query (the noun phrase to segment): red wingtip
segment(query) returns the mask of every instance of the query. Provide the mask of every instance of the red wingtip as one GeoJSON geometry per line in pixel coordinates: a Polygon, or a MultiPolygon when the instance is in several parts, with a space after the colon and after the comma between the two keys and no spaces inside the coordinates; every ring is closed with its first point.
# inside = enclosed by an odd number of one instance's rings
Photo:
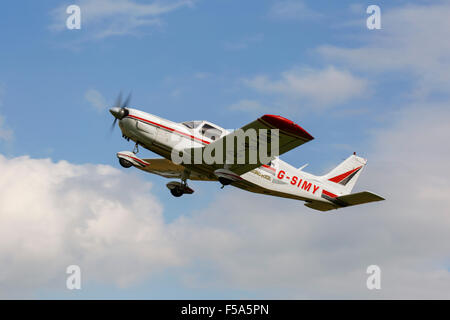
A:
{"type": "Polygon", "coordinates": [[[265,122],[276,128],[299,137],[303,139],[310,140],[315,139],[308,132],[298,125],[292,121],[281,116],[276,115],[272,115],[266,114],[260,118],[265,122]]]}

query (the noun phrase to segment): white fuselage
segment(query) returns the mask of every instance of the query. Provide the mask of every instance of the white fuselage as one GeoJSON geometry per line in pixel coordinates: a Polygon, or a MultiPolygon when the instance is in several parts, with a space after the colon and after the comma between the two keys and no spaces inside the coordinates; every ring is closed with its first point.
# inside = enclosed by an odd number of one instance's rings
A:
{"type": "MultiPolygon", "coordinates": [[[[215,141],[201,133],[202,126],[207,124],[218,129],[223,136],[231,132],[204,120],[195,128],[189,128],[184,124],[171,121],[139,110],[128,108],[129,114],[118,122],[124,136],[138,143],[148,149],[170,160],[172,156],[172,151],[195,147],[202,147],[215,141]]],[[[338,196],[342,194],[330,182],[296,168],[276,157],[271,163],[252,170],[242,175],[241,178],[245,181],[245,185],[234,185],[253,192],[287,197],[295,199],[320,201],[329,203],[327,196],[338,196]]],[[[213,171],[206,165],[190,164],[192,165],[183,165],[194,171],[199,172],[210,177],[214,176],[213,171]]]]}

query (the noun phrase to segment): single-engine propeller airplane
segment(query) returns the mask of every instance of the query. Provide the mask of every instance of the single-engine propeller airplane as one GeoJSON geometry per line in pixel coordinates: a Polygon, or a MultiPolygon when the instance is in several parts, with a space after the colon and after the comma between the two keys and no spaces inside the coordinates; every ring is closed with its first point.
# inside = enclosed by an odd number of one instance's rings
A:
{"type": "MultiPolygon", "coordinates": [[[[120,163],[125,168],[135,167],[141,170],[168,178],[176,178],[181,180],[166,183],[173,196],[177,197],[195,192],[187,184],[187,180],[218,181],[224,186],[231,185],[252,192],[305,201],[306,206],[317,210],[326,211],[385,199],[368,191],[350,193],[368,160],[353,154],[324,176],[316,176],[303,171],[304,167],[296,168],[281,160],[278,156],[315,138],[297,124],[281,116],[267,114],[240,128],[244,131],[251,129],[256,130],[267,129],[278,133],[278,154],[265,163],[258,161],[241,163],[208,163],[204,161],[176,163],[172,161],[174,153],[192,154],[192,150],[203,150],[208,146],[216,146],[233,137],[234,131],[228,131],[208,121],[190,121],[178,123],[129,107],[130,96],[123,102],[120,94],[115,104],[109,111],[114,117],[113,130],[117,121],[125,139],[135,141],[134,152],[124,151],[116,153],[120,163]],[[164,157],[155,159],[142,159],[137,156],[139,145],[164,157]]],[[[248,156],[249,146],[246,141],[244,153],[248,156]]],[[[272,142],[269,137],[266,141],[268,145],[272,142]]],[[[237,154],[232,154],[236,160],[237,154]]]]}

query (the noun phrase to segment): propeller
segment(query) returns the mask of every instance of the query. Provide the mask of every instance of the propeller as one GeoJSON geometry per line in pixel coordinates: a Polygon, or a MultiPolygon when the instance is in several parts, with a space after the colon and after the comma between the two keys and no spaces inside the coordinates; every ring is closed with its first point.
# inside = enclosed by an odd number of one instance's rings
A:
{"type": "Polygon", "coordinates": [[[123,103],[122,102],[122,93],[120,92],[118,97],[114,105],[111,109],[109,109],[110,113],[114,116],[114,120],[111,127],[111,132],[114,130],[117,120],[121,120],[126,117],[129,113],[129,112],[127,108],[131,99],[131,91],[130,93],[127,97],[123,103]]]}

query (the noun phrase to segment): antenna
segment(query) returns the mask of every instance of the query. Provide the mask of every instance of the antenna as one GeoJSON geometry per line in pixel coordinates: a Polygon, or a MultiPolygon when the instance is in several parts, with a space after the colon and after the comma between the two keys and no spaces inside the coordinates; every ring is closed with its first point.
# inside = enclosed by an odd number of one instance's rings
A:
{"type": "Polygon", "coordinates": [[[299,168],[297,169],[300,171],[305,168],[305,167],[309,165],[309,163],[307,163],[305,164],[299,168]]]}

